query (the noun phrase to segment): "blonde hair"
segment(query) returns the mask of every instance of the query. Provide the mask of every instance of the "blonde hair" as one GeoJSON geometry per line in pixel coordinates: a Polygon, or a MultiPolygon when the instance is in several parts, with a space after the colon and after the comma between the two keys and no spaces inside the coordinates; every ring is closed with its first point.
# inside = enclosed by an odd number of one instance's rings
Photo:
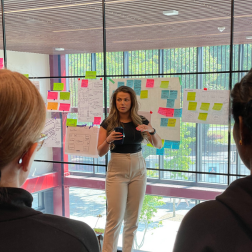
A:
{"type": "MultiPolygon", "coordinates": [[[[116,106],[116,99],[118,92],[122,92],[130,94],[131,102],[130,116],[132,121],[135,126],[141,125],[142,123],[142,119],[138,114],[138,110],[139,108],[135,91],[131,88],[126,86],[122,86],[117,88],[114,92],[111,97],[109,114],[105,121],[107,125],[107,136],[113,131],[115,127],[122,126],[123,128],[123,124],[120,121],[120,117],[119,112],[116,106]]],[[[147,136],[146,132],[141,132],[143,138],[147,140],[147,136]]],[[[114,146],[112,143],[111,147],[113,150],[114,146]]]]}
{"type": "Polygon", "coordinates": [[[36,87],[32,84],[30,80],[23,75],[19,73],[8,70],[0,70],[0,170],[16,158],[19,157],[30,148],[33,143],[38,139],[44,126],[46,115],[45,105],[43,100],[36,87]]]}

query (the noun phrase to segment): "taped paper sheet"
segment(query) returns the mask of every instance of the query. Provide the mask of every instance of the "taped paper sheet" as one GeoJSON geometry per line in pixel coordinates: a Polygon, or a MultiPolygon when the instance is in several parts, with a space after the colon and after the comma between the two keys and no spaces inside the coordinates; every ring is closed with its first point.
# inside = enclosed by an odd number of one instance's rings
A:
{"type": "Polygon", "coordinates": [[[45,147],[57,147],[61,148],[62,147],[61,136],[61,119],[56,119],[52,118],[54,119],[47,119],[46,122],[45,127],[43,131],[43,133],[48,135],[48,137],[45,141],[43,145],[45,147]]]}

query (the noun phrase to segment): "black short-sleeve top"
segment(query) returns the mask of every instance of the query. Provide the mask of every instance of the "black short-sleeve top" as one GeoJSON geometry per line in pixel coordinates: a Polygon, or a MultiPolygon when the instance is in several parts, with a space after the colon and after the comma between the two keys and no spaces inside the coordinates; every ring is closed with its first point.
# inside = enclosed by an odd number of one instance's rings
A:
{"type": "MultiPolygon", "coordinates": [[[[141,145],[142,140],[143,142],[143,136],[142,138],[141,132],[136,130],[136,127],[132,121],[127,123],[121,123],[123,124],[124,132],[125,138],[124,136],[124,141],[122,145],[115,145],[115,148],[110,151],[113,153],[134,153],[138,152],[142,150],[141,145]]],[[[148,125],[150,123],[149,122],[145,117],[141,116],[140,116],[142,120],[142,124],[148,125]]],[[[106,119],[101,123],[100,127],[101,126],[105,129],[107,129],[107,126],[106,119]]]]}

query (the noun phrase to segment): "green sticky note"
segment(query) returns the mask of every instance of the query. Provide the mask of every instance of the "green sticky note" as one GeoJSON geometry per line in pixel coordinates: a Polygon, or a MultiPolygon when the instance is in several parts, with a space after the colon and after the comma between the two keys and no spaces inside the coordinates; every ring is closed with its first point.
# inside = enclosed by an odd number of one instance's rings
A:
{"type": "Polygon", "coordinates": [[[220,111],[222,108],[223,104],[221,103],[214,103],[214,105],[212,109],[215,110],[216,110],[220,111]]]}
{"type": "Polygon", "coordinates": [[[86,71],[85,78],[86,79],[96,79],[96,71],[86,71]]]}
{"type": "MultiPolygon", "coordinates": [[[[147,143],[147,146],[152,147],[154,147],[151,143],[147,143]]],[[[163,139],[162,139],[162,148],[164,145],[165,140],[163,139]]]]}
{"type": "Polygon", "coordinates": [[[189,102],[188,109],[189,110],[195,111],[197,107],[197,102],[189,102]]]}
{"type": "Polygon", "coordinates": [[[208,111],[209,109],[210,103],[201,103],[201,105],[200,109],[203,110],[208,111]]]}
{"type": "Polygon", "coordinates": [[[201,120],[206,121],[208,114],[209,113],[199,113],[198,119],[201,120]]]}
{"type": "Polygon", "coordinates": [[[169,84],[169,81],[161,81],[160,89],[161,88],[168,88],[169,84]]]}
{"type": "Polygon", "coordinates": [[[140,99],[144,99],[148,98],[148,90],[142,90],[140,94],[140,99]]]}
{"type": "Polygon", "coordinates": [[[60,92],[60,100],[69,100],[70,98],[70,92],[60,92]]]}
{"type": "Polygon", "coordinates": [[[187,101],[195,101],[196,93],[197,92],[188,92],[187,95],[187,101]]]}
{"type": "Polygon", "coordinates": [[[62,91],[64,88],[64,83],[53,83],[53,91],[62,91]]]}
{"type": "Polygon", "coordinates": [[[77,119],[67,119],[66,124],[66,126],[75,127],[77,126],[77,119]]]}
{"type": "Polygon", "coordinates": [[[107,79],[114,84],[115,82],[110,78],[107,79]]]}
{"type": "Polygon", "coordinates": [[[29,74],[23,74],[25,77],[29,78],[29,74]]]}
{"type": "Polygon", "coordinates": [[[181,77],[179,75],[178,79],[179,77],[180,86],[182,82],[181,81],[181,77]]]}

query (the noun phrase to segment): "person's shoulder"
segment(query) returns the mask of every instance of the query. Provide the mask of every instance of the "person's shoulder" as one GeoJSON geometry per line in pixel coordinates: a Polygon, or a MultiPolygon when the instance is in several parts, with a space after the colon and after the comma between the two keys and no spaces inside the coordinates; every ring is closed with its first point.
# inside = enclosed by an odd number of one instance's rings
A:
{"type": "Polygon", "coordinates": [[[141,115],[139,115],[142,121],[142,124],[148,125],[149,123],[148,119],[145,117],[141,115]]]}
{"type": "Polygon", "coordinates": [[[107,129],[108,125],[107,119],[104,119],[100,125],[101,126],[105,129],[107,129]]]}

